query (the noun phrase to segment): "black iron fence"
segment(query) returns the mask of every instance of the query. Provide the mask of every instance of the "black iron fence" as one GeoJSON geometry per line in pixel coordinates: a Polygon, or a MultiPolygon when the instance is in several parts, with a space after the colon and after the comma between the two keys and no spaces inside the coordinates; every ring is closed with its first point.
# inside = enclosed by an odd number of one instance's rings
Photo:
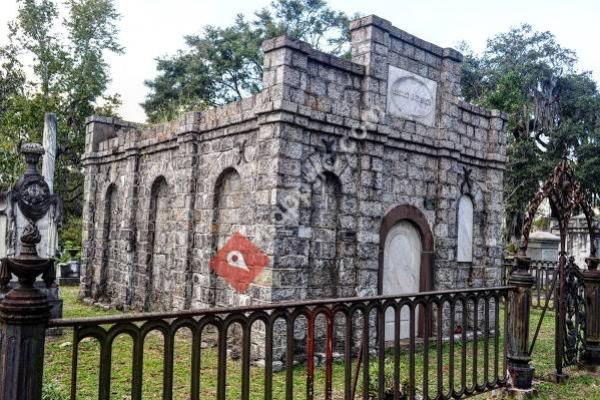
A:
{"type": "Polygon", "coordinates": [[[545,196],[561,211],[562,228],[566,226],[575,205],[584,207],[592,239],[591,212],[565,158],[532,202],[524,226],[524,245],[511,266],[505,268],[503,287],[420,293],[409,295],[327,300],[249,307],[116,316],[102,318],[50,320],[50,305],[47,298],[34,284],[40,275],[50,288],[54,283],[54,260],[39,258],[36,249],[42,238],[36,223],[58,203],[36,168],[43,150],[40,145],[24,144],[21,148],[28,162],[28,170],[11,193],[28,222],[21,235],[20,255],[1,260],[0,277],[8,291],[0,303],[0,399],[42,400],[44,357],[53,349],[44,336],[50,330],[73,330],[70,379],[71,399],[149,398],[224,399],[366,399],[458,399],[504,386],[527,393],[532,391],[533,372],[529,336],[531,306],[547,308],[552,295],[557,310],[556,351],[557,377],[561,376],[563,366],[581,362],[597,369],[600,365],[600,261],[593,246],[584,271],[566,263],[564,243],[561,249],[559,289],[555,290],[558,274],[555,263],[532,263],[526,255],[529,232],[536,211],[545,196]],[[150,341],[160,343],[160,356],[151,361],[150,341]],[[6,284],[14,274],[19,278],[10,291],[6,284]],[[117,379],[115,371],[128,370],[130,375],[117,379]],[[158,366],[159,374],[144,374],[158,366]]]}
{"type": "Polygon", "coordinates": [[[71,399],[92,398],[107,400],[115,396],[113,369],[126,367],[130,383],[122,395],[135,399],[148,398],[148,385],[155,398],[218,399],[234,398],[246,400],[253,399],[438,399],[461,398],[503,386],[506,382],[505,331],[504,305],[510,287],[498,287],[422,293],[411,295],[328,300],[239,308],[116,316],[112,317],[50,320],[49,328],[73,329],[71,380],[71,399]],[[158,382],[147,378],[144,369],[153,368],[147,343],[158,339],[163,348],[158,361],[161,365],[162,375],[158,382]],[[129,360],[113,359],[120,346],[126,346],[129,360]],[[90,352],[90,341],[96,341],[95,358],[90,352]]]}
{"type": "MultiPolygon", "coordinates": [[[[513,390],[531,391],[533,374],[529,336],[532,289],[537,280],[530,274],[530,259],[518,256],[507,282],[509,286],[419,293],[410,295],[339,299],[247,307],[74,319],[49,319],[49,300],[34,287],[35,277],[52,267],[52,261],[28,255],[4,260],[3,268],[19,276],[19,281],[0,303],[0,398],[23,400],[41,400],[43,380],[56,379],[57,375],[42,376],[44,357],[56,357],[57,346],[44,338],[48,330],[72,331],[71,350],[62,354],[63,359],[71,358],[70,370],[60,372],[60,382],[70,378],[70,399],[152,398],[159,399],[345,399],[439,399],[462,398],[505,386],[513,390]]],[[[585,295],[584,308],[574,307],[574,315],[596,316],[599,308],[600,274],[594,259],[580,277],[584,282],[573,286],[579,296],[585,295]]],[[[588,318],[582,326],[584,336],[577,348],[586,363],[600,366],[600,325],[596,318],[588,318]]]]}
{"type": "MultiPolygon", "coordinates": [[[[558,261],[551,261],[531,260],[530,272],[534,279],[534,284],[532,288],[531,299],[531,305],[533,308],[540,309],[544,308],[547,301],[550,307],[553,307],[553,298],[555,290],[557,286],[557,281],[558,261]]],[[[508,257],[503,265],[502,276],[502,284],[506,284],[514,267],[514,260],[508,257]]]]}

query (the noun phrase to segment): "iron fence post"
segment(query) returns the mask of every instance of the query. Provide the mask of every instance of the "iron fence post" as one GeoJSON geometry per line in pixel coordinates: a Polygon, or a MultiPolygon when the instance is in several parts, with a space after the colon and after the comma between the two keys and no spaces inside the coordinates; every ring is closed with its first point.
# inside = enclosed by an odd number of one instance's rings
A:
{"type": "Polygon", "coordinates": [[[43,365],[46,329],[50,316],[50,305],[46,295],[34,286],[35,280],[41,275],[48,286],[54,281],[54,260],[38,257],[36,246],[43,240],[36,222],[46,215],[52,203],[56,203],[56,196],[51,194],[49,187],[37,170],[37,165],[44,151],[40,144],[26,143],[20,146],[20,151],[27,163],[27,169],[11,192],[21,213],[27,223],[19,234],[21,244],[18,256],[3,259],[0,268],[0,277],[7,285],[14,274],[18,279],[14,287],[9,291],[0,303],[0,399],[21,400],[42,400],[42,391],[43,365]]]}
{"type": "Polygon", "coordinates": [[[506,316],[508,322],[507,343],[507,352],[509,388],[514,391],[531,391],[534,371],[530,364],[531,358],[529,352],[529,343],[528,343],[531,295],[531,289],[534,283],[534,279],[529,270],[531,259],[523,255],[518,255],[515,259],[516,264],[509,278],[508,283],[516,288],[508,292],[508,298],[506,316]]]}
{"type": "Polygon", "coordinates": [[[19,285],[9,292],[0,304],[0,398],[4,399],[25,400],[40,400],[42,395],[42,383],[45,336],[47,323],[50,317],[50,306],[46,296],[34,286],[35,278],[53,265],[53,260],[40,259],[34,264],[29,264],[23,259],[5,259],[3,265],[12,273],[16,274],[19,278],[19,285]]]}
{"type": "Polygon", "coordinates": [[[582,272],[584,281],[585,295],[585,313],[586,317],[585,334],[585,362],[588,367],[600,367],[600,272],[597,267],[600,261],[599,257],[590,257],[586,259],[588,269],[582,272]]]}

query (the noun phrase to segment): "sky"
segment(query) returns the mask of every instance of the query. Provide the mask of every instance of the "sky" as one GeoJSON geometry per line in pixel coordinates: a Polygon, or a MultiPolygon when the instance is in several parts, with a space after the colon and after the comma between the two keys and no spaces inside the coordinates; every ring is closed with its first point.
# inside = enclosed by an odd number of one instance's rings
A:
{"type": "MultiPolygon", "coordinates": [[[[442,47],[452,47],[464,39],[474,50],[481,51],[489,37],[525,22],[531,24],[535,29],[552,31],[561,45],[577,51],[580,70],[591,70],[596,81],[600,81],[600,53],[597,42],[600,37],[600,0],[511,0],[495,1],[473,0],[328,0],[331,7],[351,14],[358,13],[362,15],[375,14],[390,21],[399,28],[442,47]]],[[[121,93],[123,104],[119,112],[124,119],[139,122],[145,121],[145,114],[140,105],[148,92],[143,80],[152,79],[156,74],[156,57],[173,54],[184,47],[184,35],[199,33],[204,25],[229,25],[238,13],[251,16],[252,12],[269,4],[270,0],[115,0],[121,18],[118,24],[120,28],[119,41],[125,48],[126,54],[117,56],[108,55],[112,78],[108,93],[121,93]]],[[[5,42],[7,37],[6,23],[15,17],[17,9],[16,0],[0,0],[0,43],[5,42]]]]}

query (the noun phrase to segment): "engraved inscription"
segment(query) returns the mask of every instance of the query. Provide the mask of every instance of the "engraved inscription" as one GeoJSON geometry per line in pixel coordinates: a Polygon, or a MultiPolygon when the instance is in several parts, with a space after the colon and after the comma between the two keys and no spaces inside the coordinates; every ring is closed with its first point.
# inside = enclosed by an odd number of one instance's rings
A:
{"type": "Polygon", "coordinates": [[[429,114],[433,111],[433,98],[427,87],[422,83],[412,77],[405,77],[396,80],[392,85],[392,100],[401,111],[409,115],[416,117],[423,117],[429,114]]]}
{"type": "Polygon", "coordinates": [[[388,113],[398,117],[414,120],[429,125],[433,125],[435,118],[435,98],[437,86],[436,82],[419,76],[415,74],[390,66],[388,94],[388,113]]]}

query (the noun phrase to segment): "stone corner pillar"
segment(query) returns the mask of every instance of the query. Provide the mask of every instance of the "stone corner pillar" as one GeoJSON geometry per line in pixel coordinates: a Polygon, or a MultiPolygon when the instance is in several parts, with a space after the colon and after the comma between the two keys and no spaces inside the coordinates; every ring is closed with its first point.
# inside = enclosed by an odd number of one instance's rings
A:
{"type": "Polygon", "coordinates": [[[585,307],[586,322],[585,329],[585,365],[594,369],[600,368],[600,271],[598,268],[600,258],[596,257],[587,257],[586,262],[589,269],[582,271],[584,283],[585,307]]]}
{"type": "Polygon", "coordinates": [[[508,280],[508,284],[515,287],[509,291],[506,313],[508,328],[506,340],[507,344],[508,384],[509,392],[513,394],[524,394],[533,393],[532,385],[534,369],[530,364],[531,358],[529,352],[529,334],[531,289],[535,281],[529,270],[532,259],[522,254],[515,257],[515,266],[508,280]]]}

